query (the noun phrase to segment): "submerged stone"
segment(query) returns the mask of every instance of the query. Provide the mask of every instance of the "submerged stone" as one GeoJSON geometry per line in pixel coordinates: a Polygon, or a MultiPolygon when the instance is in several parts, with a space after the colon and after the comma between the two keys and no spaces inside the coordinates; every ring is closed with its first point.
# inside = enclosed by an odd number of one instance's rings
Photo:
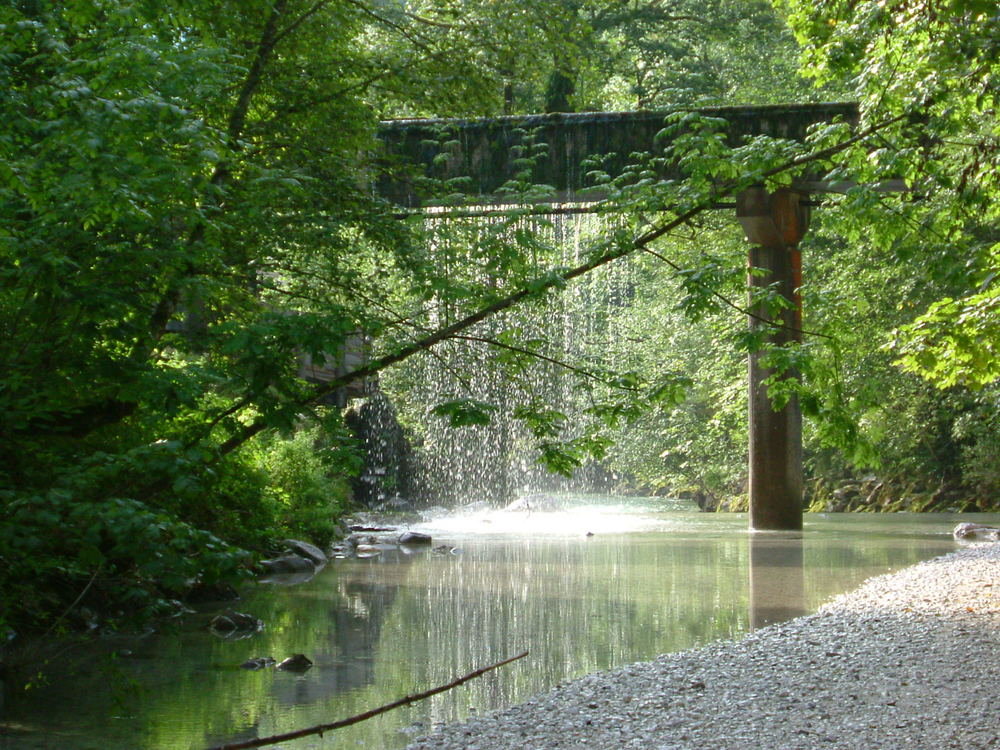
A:
{"type": "Polygon", "coordinates": [[[432,538],[430,535],[417,532],[408,531],[401,534],[398,538],[398,543],[401,545],[426,545],[428,546],[432,544],[432,538]]]}
{"type": "Polygon", "coordinates": [[[314,572],[317,565],[310,559],[296,554],[290,554],[267,560],[261,560],[260,565],[264,570],[266,574],[274,574],[314,572]]]}
{"type": "Polygon", "coordinates": [[[249,659],[241,664],[239,668],[256,671],[275,666],[276,662],[272,657],[267,656],[265,657],[257,657],[249,659]]]}
{"type": "Polygon", "coordinates": [[[240,637],[246,637],[263,629],[264,625],[263,621],[249,614],[231,610],[213,617],[209,624],[210,630],[216,635],[227,638],[240,637]]]}
{"type": "Polygon", "coordinates": [[[953,531],[953,537],[958,540],[1000,541],[1000,528],[976,523],[965,522],[957,525],[953,531]]]}
{"type": "Polygon", "coordinates": [[[294,654],[278,663],[276,668],[283,671],[302,672],[306,671],[313,665],[312,661],[302,654],[294,654]]]}

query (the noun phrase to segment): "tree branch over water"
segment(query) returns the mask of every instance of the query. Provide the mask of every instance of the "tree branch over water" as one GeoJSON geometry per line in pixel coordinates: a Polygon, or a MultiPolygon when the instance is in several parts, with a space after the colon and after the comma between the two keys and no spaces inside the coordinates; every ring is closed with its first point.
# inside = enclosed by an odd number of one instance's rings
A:
{"type": "MultiPolygon", "coordinates": [[[[825,333],[808,330],[786,325],[778,321],[767,318],[737,304],[724,295],[704,284],[698,284],[707,290],[710,294],[718,299],[724,304],[745,315],[773,327],[783,329],[800,334],[826,338],[832,340],[837,337],[825,333]]],[[[678,273],[682,270],[678,264],[658,252],[646,247],[643,251],[665,263],[678,273]]]]}
{"type": "Polygon", "coordinates": [[[345,719],[300,730],[258,739],[210,747],[208,750],[243,750],[271,745],[299,738],[323,733],[355,724],[402,706],[419,701],[461,685],[499,667],[528,656],[529,651],[525,651],[517,655],[471,672],[449,683],[418,693],[406,696],[395,701],[345,719]]]}
{"type": "Polygon", "coordinates": [[[626,388],[609,382],[598,373],[585,369],[533,350],[512,345],[492,338],[467,335],[454,335],[452,339],[481,343],[546,362],[557,366],[586,378],[591,379],[622,390],[638,390],[635,388],[626,388]]]}
{"type": "MultiPolygon", "coordinates": [[[[606,251],[575,267],[555,271],[534,281],[509,295],[483,307],[450,325],[435,331],[393,352],[370,362],[366,365],[318,386],[307,399],[302,402],[303,407],[315,402],[352,382],[372,376],[385,369],[457,335],[479,323],[530,298],[535,297],[614,261],[642,250],[658,239],[710,209],[722,198],[730,196],[749,182],[757,183],[807,164],[825,160],[907,118],[908,114],[901,114],[870,126],[851,138],[823,149],[794,158],[779,166],[751,175],[741,180],[729,180],[721,183],[700,201],[683,210],[672,219],[639,235],[631,241],[611,245],[606,251]]],[[[227,455],[267,428],[269,423],[262,419],[256,419],[219,446],[217,458],[227,455]]]]}

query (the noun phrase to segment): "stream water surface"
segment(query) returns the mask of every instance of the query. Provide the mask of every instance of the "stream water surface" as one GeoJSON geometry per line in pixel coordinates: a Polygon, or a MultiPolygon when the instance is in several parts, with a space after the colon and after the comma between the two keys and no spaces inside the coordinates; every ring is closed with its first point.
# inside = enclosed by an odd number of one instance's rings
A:
{"type": "Polygon", "coordinates": [[[310,582],[288,586],[256,584],[234,607],[264,620],[265,630],[243,639],[221,639],[205,630],[208,612],[171,631],[140,638],[107,640],[74,657],[25,697],[7,701],[0,724],[2,750],[195,750],[331,722],[449,681],[472,670],[528,649],[530,656],[448,692],[346,729],[279,745],[285,748],[400,748],[437,725],[524,700],[569,678],[726,638],[735,638],[755,628],[808,612],[867,578],[956,549],[950,530],[961,520],[998,523],[1000,515],[808,515],[802,535],[749,534],[744,514],[700,514],[687,505],[659,499],[562,496],[557,510],[473,510],[443,515],[411,526],[456,549],[443,555],[424,548],[406,552],[392,548],[371,559],[335,559],[310,582]],[[270,656],[278,659],[304,652],[315,664],[305,673],[242,670],[238,665],[251,657],[270,656]]]}

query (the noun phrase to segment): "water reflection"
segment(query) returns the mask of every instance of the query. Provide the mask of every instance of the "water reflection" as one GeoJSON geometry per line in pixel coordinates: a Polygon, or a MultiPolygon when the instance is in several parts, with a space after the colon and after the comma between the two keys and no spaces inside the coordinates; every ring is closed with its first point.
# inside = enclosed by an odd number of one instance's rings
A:
{"type": "Polygon", "coordinates": [[[749,541],[750,628],[756,629],[803,615],[807,612],[805,590],[804,550],[802,534],[798,532],[751,533],[749,541]]]}
{"type": "Polygon", "coordinates": [[[228,741],[266,736],[343,718],[433,686],[528,648],[530,656],[448,693],[306,743],[310,747],[396,748],[433,725],[523,700],[569,678],[742,633],[808,611],[867,577],[955,548],[949,532],[957,519],[951,516],[810,517],[800,537],[746,533],[746,517],[692,513],[647,505],[614,509],[612,523],[591,506],[585,519],[533,513],[529,528],[501,533],[473,516],[464,527],[429,524],[437,541],[461,548],[461,554],[387,552],[375,559],[336,560],[309,583],[291,587],[258,586],[237,607],[265,621],[265,630],[241,641],[218,639],[197,627],[137,641],[109,643],[9,710],[0,725],[0,748],[195,750],[228,741]],[[300,651],[315,662],[305,674],[240,670],[237,665],[254,656],[281,658],[300,651]]]}

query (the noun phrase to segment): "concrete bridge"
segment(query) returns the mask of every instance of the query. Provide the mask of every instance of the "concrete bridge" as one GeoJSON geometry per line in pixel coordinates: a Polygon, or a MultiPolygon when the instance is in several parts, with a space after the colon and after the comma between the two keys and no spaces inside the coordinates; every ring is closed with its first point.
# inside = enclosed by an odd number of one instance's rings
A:
{"type": "MultiPolygon", "coordinates": [[[[525,157],[532,156],[530,183],[551,186],[555,191],[537,202],[570,203],[600,199],[601,192],[587,176],[591,168],[583,165],[589,160],[601,158],[601,170],[616,178],[632,160],[631,154],[652,152],[666,143],[659,135],[668,112],[662,111],[551,114],[478,119],[408,119],[381,122],[378,133],[385,146],[388,175],[377,182],[378,193],[404,207],[418,207],[440,204],[442,195],[433,193],[423,178],[452,181],[445,192],[465,194],[480,204],[504,204],[512,201],[499,189],[525,169],[525,157]],[[545,143],[547,148],[532,152],[532,144],[545,143]]],[[[839,119],[856,124],[859,112],[855,103],[806,104],[701,108],[686,110],[726,121],[726,141],[735,146],[745,137],[764,135],[785,139],[802,140],[810,126],[839,119]]]]}
{"type": "MultiPolygon", "coordinates": [[[[524,203],[524,198],[506,196],[501,188],[530,167],[529,184],[551,186],[552,190],[531,196],[532,202],[560,204],[595,201],[602,196],[587,178],[587,160],[601,159],[601,170],[615,178],[633,159],[632,154],[661,151],[666,112],[632,112],[561,114],[467,120],[399,120],[380,123],[379,136],[385,145],[386,175],[376,186],[381,194],[403,207],[422,208],[445,204],[447,193],[465,195],[473,205],[524,203]],[[445,190],[431,186],[447,182],[445,190]]],[[[801,174],[791,188],[768,193],[764,188],[752,188],[736,196],[736,214],[750,242],[749,266],[767,271],[764,276],[751,276],[748,283],[757,286],[775,285],[793,305],[770,323],[774,328],[769,340],[776,346],[801,340],[801,309],[797,291],[802,277],[798,246],[809,225],[809,192],[841,191],[850,184],[831,185],[801,174]]],[[[772,373],[760,364],[760,355],[752,353],[749,364],[750,443],[749,480],[751,526],[756,529],[793,530],[802,528],[803,481],[800,408],[795,397],[779,411],[773,409],[764,383],[772,373]]],[[[704,108],[687,110],[725,120],[726,141],[735,146],[748,136],[764,135],[801,141],[811,125],[840,119],[855,125],[858,120],[857,105],[849,103],[704,108]]],[[[760,326],[764,312],[751,310],[749,325],[760,326]]],[[[673,177],[667,165],[659,176],[673,177]]]]}

